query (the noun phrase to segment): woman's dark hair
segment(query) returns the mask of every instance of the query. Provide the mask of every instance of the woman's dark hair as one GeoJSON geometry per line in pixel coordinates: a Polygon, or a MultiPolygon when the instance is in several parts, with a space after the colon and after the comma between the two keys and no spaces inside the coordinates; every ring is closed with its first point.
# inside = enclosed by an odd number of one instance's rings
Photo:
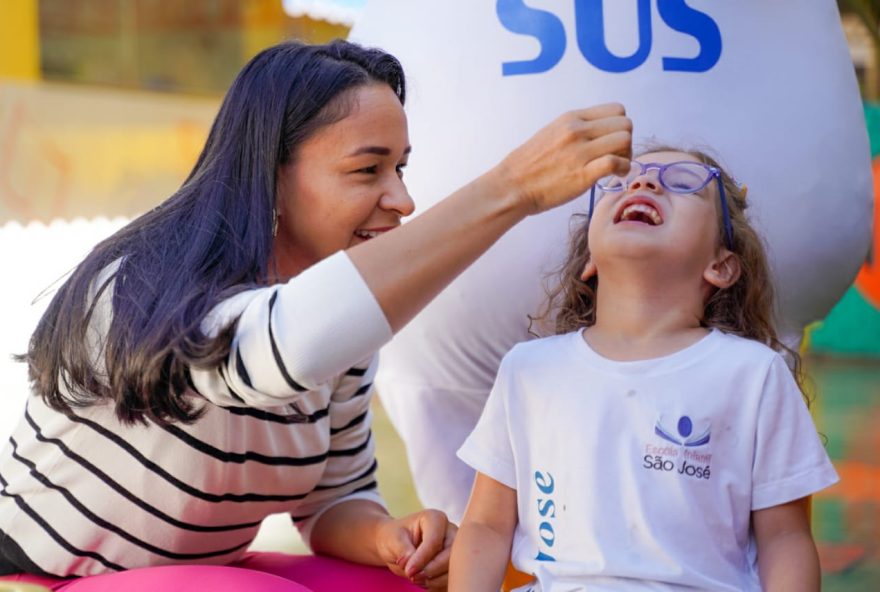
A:
{"type": "Polygon", "coordinates": [[[188,394],[188,366],[209,367],[228,355],[234,325],[215,336],[204,335],[200,327],[203,318],[220,300],[240,290],[269,282],[277,171],[295,155],[297,147],[319,129],[345,117],[353,106],[351,90],[372,83],[388,84],[404,104],[406,82],[399,61],[385,52],[338,40],[322,46],[289,41],[263,50],[242,69],[226,94],[202,152],[187,179],[174,195],[96,246],[54,296],[30,340],[28,353],[18,358],[28,363],[32,388],[53,408],[69,414],[73,408],[112,401],[122,422],[192,422],[202,413],[188,394]],[[108,330],[96,340],[90,322],[100,298],[112,297],[112,318],[108,330]]]}

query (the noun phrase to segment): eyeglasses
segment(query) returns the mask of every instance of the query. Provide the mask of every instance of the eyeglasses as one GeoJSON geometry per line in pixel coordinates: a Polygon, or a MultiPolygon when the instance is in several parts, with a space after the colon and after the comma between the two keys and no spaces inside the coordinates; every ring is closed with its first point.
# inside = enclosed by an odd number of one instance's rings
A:
{"type": "Polygon", "coordinates": [[[589,212],[589,218],[591,219],[596,199],[596,188],[609,193],[625,191],[634,180],[651,170],[656,169],[658,182],[667,191],[678,194],[693,194],[705,188],[713,178],[717,180],[719,199],[723,217],[724,235],[725,246],[732,251],[733,245],[733,232],[720,169],[699,162],[683,161],[665,164],[632,162],[630,168],[626,175],[610,175],[602,178],[591,188],[589,212]]]}

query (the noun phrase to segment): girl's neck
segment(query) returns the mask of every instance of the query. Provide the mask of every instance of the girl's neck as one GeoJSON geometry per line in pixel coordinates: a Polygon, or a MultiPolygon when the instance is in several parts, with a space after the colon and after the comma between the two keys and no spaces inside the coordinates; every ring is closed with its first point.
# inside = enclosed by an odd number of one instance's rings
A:
{"type": "Polygon", "coordinates": [[[699,323],[705,308],[701,286],[702,278],[696,283],[678,276],[673,269],[661,274],[652,275],[642,272],[625,276],[603,273],[598,286],[596,301],[596,323],[583,333],[591,348],[604,357],[623,361],[653,358],[673,353],[698,341],[709,332],[699,323]]]}

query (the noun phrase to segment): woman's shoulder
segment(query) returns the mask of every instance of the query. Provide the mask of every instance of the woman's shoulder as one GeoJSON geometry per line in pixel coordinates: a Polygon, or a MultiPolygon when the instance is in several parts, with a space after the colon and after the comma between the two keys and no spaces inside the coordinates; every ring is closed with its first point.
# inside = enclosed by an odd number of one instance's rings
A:
{"type": "Polygon", "coordinates": [[[277,286],[270,287],[256,287],[245,289],[222,299],[208,312],[202,322],[202,330],[208,334],[214,334],[239,318],[248,305],[261,295],[268,296],[276,290],[277,286]]]}

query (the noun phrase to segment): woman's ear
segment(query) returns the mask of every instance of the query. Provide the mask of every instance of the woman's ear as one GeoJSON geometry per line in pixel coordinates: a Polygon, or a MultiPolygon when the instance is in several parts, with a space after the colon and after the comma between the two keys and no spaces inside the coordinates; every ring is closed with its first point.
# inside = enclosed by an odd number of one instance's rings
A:
{"type": "Polygon", "coordinates": [[[579,278],[583,281],[587,281],[597,273],[597,268],[590,257],[586,262],[581,274],[579,278]]]}
{"type": "Polygon", "coordinates": [[[739,257],[728,249],[722,248],[717,256],[709,265],[703,273],[703,278],[711,285],[719,289],[725,289],[735,284],[741,274],[741,267],[739,257]]]}

